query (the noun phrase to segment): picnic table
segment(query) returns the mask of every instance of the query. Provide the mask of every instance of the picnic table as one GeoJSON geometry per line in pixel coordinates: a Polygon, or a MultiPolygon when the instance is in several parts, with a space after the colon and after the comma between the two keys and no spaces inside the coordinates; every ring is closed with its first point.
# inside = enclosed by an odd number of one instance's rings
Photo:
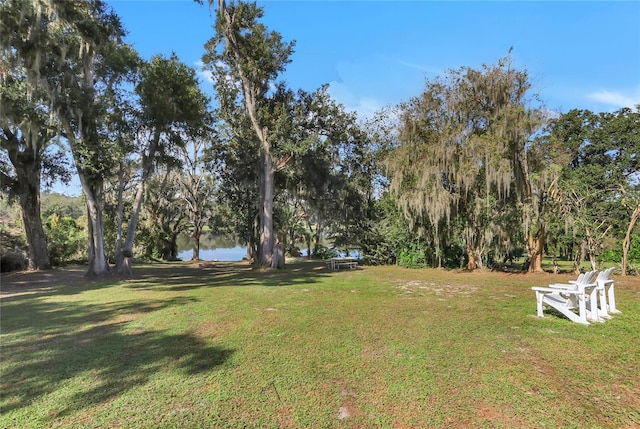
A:
{"type": "Polygon", "coordinates": [[[332,270],[338,270],[343,267],[346,268],[355,269],[358,264],[357,258],[349,257],[338,257],[334,258],[331,258],[328,263],[328,267],[332,270]]]}

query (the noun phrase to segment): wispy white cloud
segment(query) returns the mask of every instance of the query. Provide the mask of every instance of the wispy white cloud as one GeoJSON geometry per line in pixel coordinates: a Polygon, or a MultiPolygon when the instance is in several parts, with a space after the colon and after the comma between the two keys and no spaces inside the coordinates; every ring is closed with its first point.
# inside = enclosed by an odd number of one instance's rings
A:
{"type": "Polygon", "coordinates": [[[213,75],[211,71],[209,70],[205,70],[204,67],[204,63],[201,61],[197,61],[193,64],[195,64],[198,76],[200,76],[205,79],[205,81],[212,83],[213,81],[213,75]]]}
{"type": "Polygon", "coordinates": [[[416,69],[425,73],[438,76],[439,75],[443,74],[443,70],[439,68],[426,65],[412,63],[401,60],[398,60],[398,63],[406,67],[413,68],[411,69],[416,69]]]}
{"type": "Polygon", "coordinates": [[[346,111],[355,112],[357,113],[359,119],[364,120],[371,117],[384,106],[383,104],[374,98],[369,96],[359,96],[355,94],[343,83],[334,81],[329,84],[329,92],[332,98],[344,106],[346,111]]]}
{"type": "Polygon", "coordinates": [[[624,93],[616,91],[611,91],[604,89],[599,91],[588,93],[587,97],[592,100],[617,108],[629,107],[632,108],[636,105],[640,104],[640,87],[635,90],[628,93],[624,93]]]}

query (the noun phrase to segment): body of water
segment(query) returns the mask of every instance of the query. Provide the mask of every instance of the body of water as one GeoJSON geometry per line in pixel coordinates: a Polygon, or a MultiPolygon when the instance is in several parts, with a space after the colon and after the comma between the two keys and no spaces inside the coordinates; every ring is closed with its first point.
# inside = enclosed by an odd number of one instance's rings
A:
{"type": "MultiPolygon", "coordinates": [[[[228,248],[200,249],[200,259],[206,261],[241,261],[246,255],[246,247],[242,246],[237,246],[232,248],[228,248]]],[[[178,252],[178,257],[184,261],[191,260],[193,253],[193,249],[186,249],[178,252]]]]}
{"type": "MultiPolygon", "coordinates": [[[[201,260],[208,261],[241,261],[246,255],[246,247],[241,245],[232,237],[222,236],[206,233],[201,235],[200,246],[200,250],[199,255],[201,260]]],[[[191,260],[193,255],[193,239],[186,235],[178,237],[178,257],[184,261],[191,260]]]]}
{"type": "MultiPolygon", "coordinates": [[[[246,255],[246,247],[242,246],[237,246],[232,248],[228,248],[200,249],[200,259],[204,261],[241,261],[246,255]]],[[[178,257],[184,261],[191,260],[193,253],[193,249],[186,249],[178,252],[178,257]]],[[[349,254],[350,257],[360,258],[361,256],[360,251],[351,251],[349,254]]],[[[345,252],[339,252],[339,256],[346,256],[345,252]]],[[[302,251],[302,256],[306,256],[306,250],[302,251]]]]}
{"type": "MultiPolygon", "coordinates": [[[[200,243],[200,259],[204,261],[228,261],[232,262],[241,261],[246,257],[247,252],[246,247],[238,244],[233,238],[208,234],[203,234],[200,243]]],[[[185,235],[178,238],[178,258],[184,261],[188,261],[192,259],[193,253],[193,240],[189,237],[185,235]]],[[[361,254],[360,250],[351,250],[348,256],[357,258],[361,258],[361,254]]],[[[343,251],[339,251],[338,255],[343,257],[348,255],[343,251]]],[[[306,249],[301,249],[301,256],[306,256],[306,249]]]]}

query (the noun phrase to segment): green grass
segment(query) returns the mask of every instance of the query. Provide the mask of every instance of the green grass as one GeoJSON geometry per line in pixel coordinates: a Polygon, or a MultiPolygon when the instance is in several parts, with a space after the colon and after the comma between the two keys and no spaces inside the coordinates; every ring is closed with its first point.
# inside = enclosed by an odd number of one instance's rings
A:
{"type": "Polygon", "coordinates": [[[330,272],[318,263],[296,262],[280,272],[255,270],[239,263],[192,264],[184,263],[150,265],[134,268],[133,279],[87,282],[78,274],[58,283],[11,286],[12,276],[3,277],[1,316],[0,428],[75,427],[194,428],[335,428],[514,427],[615,428],[640,426],[640,279],[615,277],[618,306],[624,312],[605,323],[584,327],[550,312],[542,319],[535,317],[535,298],[530,286],[572,279],[572,275],[540,275],[369,267],[353,271],[330,272]]]}

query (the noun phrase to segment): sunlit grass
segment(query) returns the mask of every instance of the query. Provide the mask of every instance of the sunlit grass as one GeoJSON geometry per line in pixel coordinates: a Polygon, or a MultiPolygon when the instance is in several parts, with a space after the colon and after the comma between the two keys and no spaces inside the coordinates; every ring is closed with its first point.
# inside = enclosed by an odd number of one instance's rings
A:
{"type": "Polygon", "coordinates": [[[3,287],[1,315],[2,356],[0,375],[2,389],[0,427],[259,427],[492,427],[637,427],[640,423],[640,302],[640,278],[616,278],[617,295],[622,314],[603,324],[580,326],[551,313],[541,320],[535,316],[535,298],[530,286],[571,279],[572,275],[533,275],[435,270],[409,270],[396,267],[364,267],[355,271],[328,272],[321,263],[297,262],[282,271],[254,270],[240,263],[192,264],[162,264],[134,269],[133,279],[82,284],[75,281],[53,286],[3,287]]]}

